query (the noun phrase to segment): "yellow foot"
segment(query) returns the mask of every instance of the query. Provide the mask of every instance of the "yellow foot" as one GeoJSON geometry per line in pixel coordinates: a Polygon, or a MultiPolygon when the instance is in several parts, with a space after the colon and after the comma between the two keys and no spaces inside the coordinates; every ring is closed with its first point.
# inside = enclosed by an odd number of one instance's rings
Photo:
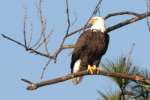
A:
{"type": "Polygon", "coordinates": [[[95,74],[93,73],[97,72],[97,69],[95,65],[91,66],[92,65],[88,65],[88,69],[86,70],[91,74],[95,74]]]}

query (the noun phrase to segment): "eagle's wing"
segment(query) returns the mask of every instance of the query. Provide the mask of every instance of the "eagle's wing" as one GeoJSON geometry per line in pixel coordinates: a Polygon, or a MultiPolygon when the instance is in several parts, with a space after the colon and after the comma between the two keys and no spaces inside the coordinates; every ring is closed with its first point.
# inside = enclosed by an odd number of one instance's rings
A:
{"type": "Polygon", "coordinates": [[[75,46],[74,50],[72,54],[71,64],[70,68],[71,66],[71,72],[73,72],[73,68],[76,61],[80,59],[78,58],[82,57],[80,56],[84,54],[87,52],[84,53],[84,51],[88,48],[88,44],[90,43],[88,43],[91,36],[89,35],[93,35],[92,34],[91,30],[86,30],[88,31],[83,32],[78,39],[75,45],[75,46]]]}

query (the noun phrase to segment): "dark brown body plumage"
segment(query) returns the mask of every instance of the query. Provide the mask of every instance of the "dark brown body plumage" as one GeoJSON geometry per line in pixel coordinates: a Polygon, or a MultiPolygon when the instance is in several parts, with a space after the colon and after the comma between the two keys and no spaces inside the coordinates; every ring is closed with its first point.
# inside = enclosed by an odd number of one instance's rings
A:
{"type": "Polygon", "coordinates": [[[77,41],[75,45],[75,47],[72,55],[71,66],[71,73],[73,73],[73,68],[76,61],[80,59],[81,61],[80,67],[81,65],[80,71],[82,70],[86,70],[88,65],[94,65],[98,66],[102,57],[105,53],[108,47],[109,39],[109,35],[105,33],[103,33],[100,31],[98,31],[89,29],[87,30],[81,34],[81,35],[77,41]]]}

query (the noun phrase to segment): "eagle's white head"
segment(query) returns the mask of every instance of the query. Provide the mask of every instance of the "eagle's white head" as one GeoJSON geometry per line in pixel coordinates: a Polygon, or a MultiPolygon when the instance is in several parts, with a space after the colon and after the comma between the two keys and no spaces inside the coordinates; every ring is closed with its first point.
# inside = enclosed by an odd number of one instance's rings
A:
{"type": "Polygon", "coordinates": [[[103,32],[106,30],[104,18],[103,17],[95,16],[96,17],[92,17],[88,23],[88,24],[93,25],[89,28],[91,29],[98,30],[100,31],[103,32]]]}

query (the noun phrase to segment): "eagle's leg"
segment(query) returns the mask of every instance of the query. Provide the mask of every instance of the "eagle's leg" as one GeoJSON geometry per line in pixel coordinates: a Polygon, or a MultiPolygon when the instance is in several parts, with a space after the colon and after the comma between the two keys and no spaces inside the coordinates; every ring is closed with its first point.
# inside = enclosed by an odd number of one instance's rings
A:
{"type": "Polygon", "coordinates": [[[95,74],[93,73],[97,72],[97,69],[95,65],[91,66],[92,65],[88,65],[87,71],[91,74],[95,74]]]}

